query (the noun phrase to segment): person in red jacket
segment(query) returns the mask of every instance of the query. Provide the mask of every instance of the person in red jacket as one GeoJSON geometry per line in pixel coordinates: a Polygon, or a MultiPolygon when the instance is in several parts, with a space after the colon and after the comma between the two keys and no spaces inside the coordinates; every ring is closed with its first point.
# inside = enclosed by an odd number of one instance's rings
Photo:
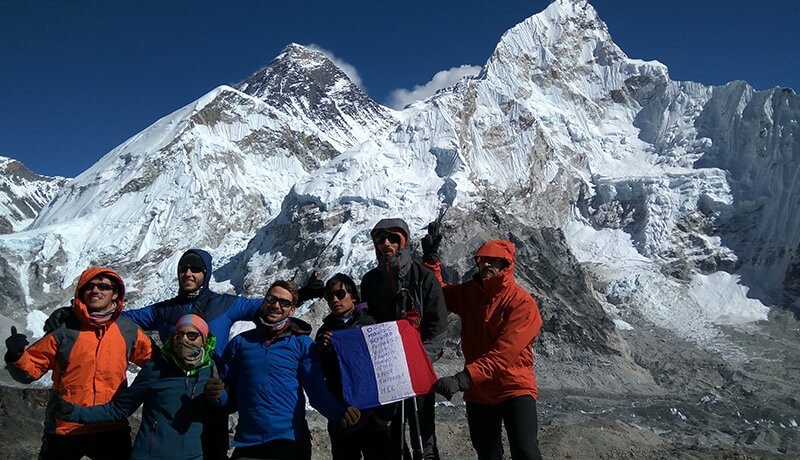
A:
{"type": "MultiPolygon", "coordinates": [[[[516,249],[510,241],[494,240],[486,243],[476,252],[475,257],[478,273],[465,284],[442,285],[448,310],[459,315],[461,322],[461,344],[466,367],[455,375],[439,378],[434,387],[435,391],[449,399],[457,392],[463,391],[471,440],[480,460],[502,459],[501,424],[505,425],[512,459],[541,459],[537,436],[537,417],[536,400],[538,393],[533,367],[534,361],[532,346],[543,322],[537,304],[530,294],[516,283],[514,275],[516,249]]],[[[440,238],[437,225],[433,223],[423,244],[425,262],[441,281],[441,275],[437,252],[440,238]]]]}
{"type": "Polygon", "coordinates": [[[76,288],[73,305],[74,318],[62,324],[26,349],[28,339],[11,327],[11,335],[6,341],[5,366],[14,380],[30,384],[52,369],[53,388],[46,411],[43,443],[38,459],[79,459],[85,456],[95,460],[129,458],[131,454],[130,428],[127,420],[96,424],[82,424],[54,418],[54,410],[59,398],[82,407],[107,403],[127,387],[127,362],[133,362],[141,366],[152,356],[152,341],[131,321],[119,316],[124,307],[125,286],[120,276],[108,268],[90,268],[81,274],[76,288]]]}

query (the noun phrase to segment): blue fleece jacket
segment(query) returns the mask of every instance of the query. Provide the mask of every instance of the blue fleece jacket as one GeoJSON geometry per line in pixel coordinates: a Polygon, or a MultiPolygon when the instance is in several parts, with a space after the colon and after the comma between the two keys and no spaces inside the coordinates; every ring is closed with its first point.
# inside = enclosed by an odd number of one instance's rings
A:
{"type": "Polygon", "coordinates": [[[305,400],[303,389],[308,395],[312,406],[328,419],[337,420],[343,415],[345,408],[329,391],[323,376],[318,352],[310,336],[311,326],[297,318],[290,318],[290,325],[276,337],[269,339],[262,326],[244,332],[234,337],[225,349],[220,366],[220,377],[227,383],[221,402],[231,410],[238,410],[239,420],[233,442],[234,446],[256,445],[279,439],[295,440],[305,425],[305,400]]]}

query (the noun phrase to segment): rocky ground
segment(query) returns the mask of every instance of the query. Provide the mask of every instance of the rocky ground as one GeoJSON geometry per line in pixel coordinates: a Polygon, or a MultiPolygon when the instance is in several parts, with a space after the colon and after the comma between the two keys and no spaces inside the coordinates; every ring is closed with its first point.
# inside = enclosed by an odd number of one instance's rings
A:
{"type": "MultiPolygon", "coordinates": [[[[744,329],[727,331],[727,335],[751,357],[741,362],[731,362],[670,336],[668,332],[651,329],[645,332],[630,331],[622,335],[623,354],[615,357],[575,356],[572,361],[550,362],[539,356],[537,371],[541,389],[539,398],[540,442],[544,458],[555,459],[750,459],[797,458],[800,454],[800,365],[799,322],[788,310],[775,310],[769,321],[744,329]]],[[[6,459],[32,459],[38,451],[45,392],[41,390],[0,387],[0,448],[6,459]]],[[[447,459],[475,459],[467,433],[463,402],[456,397],[451,404],[442,400],[437,410],[437,427],[441,455],[447,459]]],[[[324,423],[315,412],[310,417],[314,434],[315,458],[328,458],[328,446],[324,423]]],[[[438,374],[445,375],[462,366],[454,348],[437,365],[438,374]]]]}

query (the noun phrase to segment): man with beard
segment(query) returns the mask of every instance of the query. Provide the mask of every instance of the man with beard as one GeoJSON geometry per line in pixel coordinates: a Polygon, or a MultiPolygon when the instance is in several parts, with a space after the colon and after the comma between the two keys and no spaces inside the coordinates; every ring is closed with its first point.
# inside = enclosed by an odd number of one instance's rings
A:
{"type": "MultiPolygon", "coordinates": [[[[381,219],[370,232],[375,250],[378,266],[364,275],[361,283],[362,300],[368,304],[368,312],[378,323],[393,321],[406,317],[417,320],[422,341],[432,363],[441,357],[447,325],[447,313],[440,283],[429,269],[412,260],[409,248],[409,227],[404,220],[397,218],[381,219]]],[[[413,446],[417,450],[421,447],[421,459],[439,459],[435,433],[434,392],[415,398],[418,410],[419,427],[416,427],[412,399],[395,405],[386,443],[406,437],[400,433],[405,421],[400,416],[404,412],[410,422],[412,439],[422,438],[422,446],[413,446]],[[400,411],[400,404],[406,404],[407,411],[400,411]]],[[[407,447],[403,447],[403,457],[409,457],[407,447]]],[[[415,457],[420,457],[420,452],[415,453],[415,457]]],[[[393,449],[390,452],[401,452],[393,449]]]]}

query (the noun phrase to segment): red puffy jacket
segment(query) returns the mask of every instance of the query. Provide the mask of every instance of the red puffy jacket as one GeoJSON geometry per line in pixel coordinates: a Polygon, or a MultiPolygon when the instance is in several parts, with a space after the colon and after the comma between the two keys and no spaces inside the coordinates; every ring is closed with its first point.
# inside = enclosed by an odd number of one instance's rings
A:
{"type": "MultiPolygon", "coordinates": [[[[504,258],[510,264],[497,276],[486,280],[477,276],[472,280],[462,284],[448,285],[442,284],[448,310],[459,315],[461,319],[461,345],[465,360],[465,367],[473,382],[464,394],[464,400],[487,405],[493,405],[514,397],[529,395],[536,398],[538,391],[533,368],[534,360],[532,346],[543,322],[537,304],[528,292],[516,284],[513,273],[515,266],[515,246],[506,240],[495,240],[486,243],[476,252],[476,256],[504,258]]],[[[439,264],[430,267],[441,281],[439,264]]]]}

